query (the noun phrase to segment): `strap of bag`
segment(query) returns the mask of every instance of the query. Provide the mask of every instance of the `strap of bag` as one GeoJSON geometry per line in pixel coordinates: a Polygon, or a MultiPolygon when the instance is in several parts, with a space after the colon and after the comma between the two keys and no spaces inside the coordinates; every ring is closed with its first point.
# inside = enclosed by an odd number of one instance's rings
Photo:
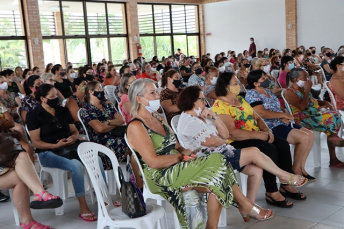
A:
{"type": "Polygon", "coordinates": [[[124,182],[125,182],[123,173],[121,168],[119,166],[118,169],[119,179],[122,186],[124,182]]]}

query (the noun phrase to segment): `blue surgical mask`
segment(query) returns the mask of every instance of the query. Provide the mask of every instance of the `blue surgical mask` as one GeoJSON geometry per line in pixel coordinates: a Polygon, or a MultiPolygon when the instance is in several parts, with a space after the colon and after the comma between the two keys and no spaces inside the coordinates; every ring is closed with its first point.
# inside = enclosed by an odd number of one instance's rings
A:
{"type": "Polygon", "coordinates": [[[294,63],[290,63],[292,64],[289,64],[288,69],[291,70],[295,67],[294,63]]]}

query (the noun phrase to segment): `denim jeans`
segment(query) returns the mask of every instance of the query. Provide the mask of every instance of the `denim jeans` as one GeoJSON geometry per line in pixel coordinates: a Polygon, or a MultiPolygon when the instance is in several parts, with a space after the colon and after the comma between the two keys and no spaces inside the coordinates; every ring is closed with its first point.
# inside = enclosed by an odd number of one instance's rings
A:
{"type": "MultiPolygon", "coordinates": [[[[44,152],[38,153],[38,155],[41,165],[45,167],[56,168],[64,170],[70,171],[72,175],[72,181],[75,192],[75,194],[77,198],[85,196],[84,173],[84,168],[83,163],[76,159],[71,160],[57,155],[50,151],[46,151],[44,152]]],[[[105,174],[104,171],[100,157],[98,157],[99,164],[101,171],[106,184],[105,174]]]]}

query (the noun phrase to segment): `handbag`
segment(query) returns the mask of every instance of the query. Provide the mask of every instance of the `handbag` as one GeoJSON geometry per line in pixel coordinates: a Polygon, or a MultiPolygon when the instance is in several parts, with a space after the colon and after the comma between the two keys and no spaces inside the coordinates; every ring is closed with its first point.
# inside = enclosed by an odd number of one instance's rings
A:
{"type": "Polygon", "coordinates": [[[88,142],[85,140],[81,140],[77,139],[75,143],[74,143],[70,145],[62,147],[64,148],[59,148],[52,150],[52,152],[59,156],[72,160],[72,159],[76,159],[80,161],[80,159],[77,152],[77,149],[80,144],[84,142],[88,142]]]}
{"type": "MultiPolygon", "coordinates": [[[[9,133],[0,133],[0,166],[11,168],[13,167],[16,159],[19,153],[25,151],[22,147],[18,140],[9,133]]],[[[7,173],[10,169],[5,173],[1,175],[3,175],[7,173]]]]}
{"type": "Polygon", "coordinates": [[[122,210],[127,216],[131,218],[135,218],[143,216],[146,214],[146,205],[145,205],[142,193],[139,189],[133,182],[129,181],[125,181],[124,178],[122,170],[119,166],[118,169],[119,177],[121,185],[120,191],[121,193],[121,200],[122,210]]]}
{"type": "Polygon", "coordinates": [[[117,126],[113,129],[110,132],[111,136],[114,137],[120,137],[124,138],[125,132],[126,134],[127,125],[123,126],[117,126]]]}

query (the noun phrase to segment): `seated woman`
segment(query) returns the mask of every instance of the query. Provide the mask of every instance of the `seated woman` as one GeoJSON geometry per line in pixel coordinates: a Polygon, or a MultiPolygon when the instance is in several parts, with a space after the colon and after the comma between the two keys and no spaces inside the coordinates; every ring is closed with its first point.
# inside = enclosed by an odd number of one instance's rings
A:
{"type": "Polygon", "coordinates": [[[102,63],[98,63],[97,66],[97,71],[95,75],[95,80],[99,81],[101,84],[104,80],[106,75],[105,70],[106,72],[105,66],[106,65],[102,63]]]}
{"type": "Polygon", "coordinates": [[[161,87],[166,87],[165,89],[161,91],[160,98],[161,105],[165,111],[167,122],[170,123],[171,119],[176,115],[180,114],[181,112],[177,106],[178,97],[180,93],[180,87],[182,83],[180,74],[175,70],[171,69],[165,73],[162,79],[162,83],[161,87]]]}
{"type": "Polygon", "coordinates": [[[213,66],[206,66],[205,69],[204,67],[206,83],[203,91],[205,96],[205,97],[210,105],[211,106],[212,106],[217,97],[216,98],[215,90],[215,86],[218,78],[219,72],[218,68],[213,66]]]}
{"type": "Polygon", "coordinates": [[[26,95],[22,101],[19,109],[22,121],[25,126],[26,123],[26,116],[28,112],[32,111],[35,107],[39,105],[39,104],[35,99],[35,92],[37,89],[42,83],[39,76],[35,75],[30,77],[26,80],[24,84],[25,93],[26,95]]]}
{"type": "Polygon", "coordinates": [[[184,82],[188,83],[190,76],[194,74],[195,73],[190,65],[191,58],[189,57],[185,57],[183,63],[183,64],[180,69],[182,77],[184,81],[184,82]]]}
{"type": "MultiPolygon", "coordinates": [[[[43,73],[40,77],[42,82],[44,83],[42,84],[49,84],[54,86],[56,82],[55,77],[55,75],[51,73],[43,73]]],[[[57,91],[58,96],[61,102],[64,98],[64,97],[60,91],[55,88],[57,91]]],[[[24,85],[25,87],[25,84],[24,85]]]]}
{"type": "Polygon", "coordinates": [[[274,70],[279,70],[280,68],[280,60],[279,56],[275,55],[271,58],[271,63],[270,72],[274,70]]]}
{"type": "Polygon", "coordinates": [[[125,123],[129,123],[132,118],[130,114],[131,107],[132,107],[128,97],[128,91],[130,87],[130,86],[136,79],[135,75],[134,75],[130,73],[125,73],[121,78],[121,82],[120,93],[122,94],[121,99],[121,103],[120,101],[119,107],[121,110],[123,114],[125,121],[125,123]]]}
{"type": "Polygon", "coordinates": [[[249,90],[246,95],[245,99],[259,116],[263,118],[268,127],[272,130],[273,135],[285,140],[290,144],[295,145],[294,157],[294,161],[292,169],[295,174],[302,175],[313,181],[316,179],[308,174],[305,169],[305,164],[308,156],[313,146],[314,135],[311,131],[296,124],[292,125],[294,119],[293,116],[282,111],[280,103],[278,99],[270,90],[266,89],[267,84],[266,83],[267,78],[265,73],[261,70],[250,71],[248,78],[248,84],[254,90],[249,90]]]}
{"type": "Polygon", "coordinates": [[[253,70],[260,70],[264,71],[269,79],[269,84],[268,88],[271,89],[272,92],[280,97],[280,94],[283,89],[279,87],[279,86],[276,79],[270,75],[270,67],[268,64],[268,60],[264,58],[260,58],[262,59],[258,59],[255,64],[255,69],[253,70]]]}
{"type": "Polygon", "coordinates": [[[332,50],[329,48],[324,48],[323,50],[322,48],[323,59],[320,65],[324,71],[326,80],[329,81],[331,79],[333,72],[334,74],[333,69],[330,68],[331,58],[332,54],[332,50]]]}
{"type": "Polygon", "coordinates": [[[7,110],[14,119],[15,121],[19,123],[21,122],[20,118],[17,113],[17,109],[21,102],[18,93],[9,91],[8,83],[4,77],[0,76],[0,101],[7,109],[7,110]]]}
{"type": "Polygon", "coordinates": [[[91,82],[95,80],[95,76],[93,75],[95,75],[94,71],[91,67],[87,66],[85,66],[82,70],[82,76],[86,78],[87,82],[91,82]]]}
{"type": "Polygon", "coordinates": [[[0,76],[4,76],[8,86],[8,92],[12,92],[16,94],[17,95],[18,93],[25,94],[25,92],[23,88],[21,83],[19,81],[17,77],[15,77],[14,72],[13,70],[7,69],[0,72],[0,76]]]}
{"type": "Polygon", "coordinates": [[[300,176],[295,176],[278,168],[271,159],[262,153],[256,147],[246,148],[237,150],[228,143],[229,134],[228,130],[216,113],[205,108],[204,95],[198,87],[192,86],[183,90],[178,99],[178,106],[183,112],[179,119],[177,129],[179,140],[184,143],[186,148],[200,153],[200,155],[209,154],[213,152],[219,152],[224,155],[227,161],[231,163],[233,169],[248,175],[247,198],[254,204],[260,184],[263,169],[277,175],[282,183],[291,183],[296,186],[302,186],[307,183],[307,179],[300,176]]]}
{"type": "Polygon", "coordinates": [[[84,101],[85,95],[85,91],[87,84],[86,78],[83,77],[75,78],[73,84],[75,88],[75,91],[71,97],[70,96],[66,105],[73,118],[75,127],[76,127],[79,133],[79,134],[83,134],[83,128],[81,123],[78,117],[78,113],[79,109],[83,108],[85,104],[85,99],[84,101]]]}
{"type": "Polygon", "coordinates": [[[249,72],[249,69],[250,65],[247,59],[243,59],[242,62],[242,63],[238,72],[237,73],[237,77],[240,81],[242,85],[247,86],[247,76],[249,72]]]}
{"type": "Polygon", "coordinates": [[[289,72],[295,67],[294,62],[294,61],[293,57],[289,56],[283,56],[281,59],[281,70],[279,74],[278,81],[280,85],[282,88],[286,88],[290,86],[286,84],[286,79],[288,72],[289,72]]]}
{"type": "Polygon", "coordinates": [[[119,84],[120,80],[120,75],[118,74],[114,65],[110,65],[107,70],[108,70],[108,73],[106,75],[104,82],[103,81],[103,86],[112,85],[117,86],[119,84]]]}
{"type": "MultiPolygon", "coordinates": [[[[115,129],[118,126],[122,126],[124,123],[123,117],[116,110],[113,104],[109,102],[105,102],[105,97],[103,89],[101,85],[98,81],[92,81],[87,84],[85,91],[86,95],[84,100],[86,104],[82,110],[80,115],[82,120],[85,125],[90,137],[90,141],[98,143],[107,147],[111,149],[115,154],[119,162],[123,160],[127,151],[127,147],[124,138],[120,137],[112,137],[111,130],[115,129]]],[[[112,165],[110,159],[103,154],[100,154],[103,164],[104,169],[107,170],[112,169],[112,165]]]]}
{"type": "Polygon", "coordinates": [[[241,192],[238,186],[234,172],[231,165],[225,159],[223,155],[216,153],[198,158],[193,154],[191,150],[187,150],[179,145],[169,125],[155,112],[160,108],[160,97],[153,80],[146,79],[139,79],[134,82],[129,89],[129,96],[132,107],[133,120],[129,123],[127,132],[128,136],[128,142],[137,153],[144,171],[144,175],[148,183],[147,184],[151,192],[160,195],[173,205],[182,228],[190,228],[182,192],[187,190],[194,189],[199,192],[205,192],[210,193],[207,206],[208,214],[207,228],[217,228],[218,222],[222,207],[228,208],[232,202],[234,196],[239,205],[239,211],[246,217],[253,217],[261,220],[271,218],[274,214],[269,210],[264,210],[252,204],[241,192]]]}
{"type": "Polygon", "coordinates": [[[22,82],[23,80],[23,71],[21,67],[19,66],[18,65],[15,69],[14,74],[15,72],[15,77],[17,78],[19,82],[22,82]]]}
{"type": "Polygon", "coordinates": [[[90,210],[85,199],[84,168],[76,152],[62,155],[58,155],[63,148],[76,143],[78,136],[78,131],[74,125],[74,121],[68,109],[63,107],[58,106],[57,90],[51,85],[47,84],[42,84],[37,90],[35,94],[35,99],[41,104],[27,114],[27,125],[33,145],[36,149],[41,164],[45,167],[57,168],[70,171],[72,175],[72,181],[80,207],[80,212],[79,217],[88,222],[94,221],[98,220],[94,213],[90,210]]]}
{"type": "Polygon", "coordinates": [[[192,68],[194,72],[194,73],[189,79],[188,86],[192,86],[195,85],[199,86],[202,90],[204,90],[205,82],[205,80],[202,74],[203,72],[202,66],[198,63],[200,62],[196,62],[192,64],[192,68]]]}
{"type": "Polygon", "coordinates": [[[337,56],[331,63],[331,69],[333,69],[334,73],[331,78],[330,83],[328,83],[328,85],[334,96],[335,97],[335,101],[330,101],[334,104],[336,104],[337,110],[343,110],[344,112],[344,90],[343,92],[344,84],[344,57],[342,56],[337,56]]]}
{"type": "MultiPolygon", "coordinates": [[[[215,102],[212,108],[212,111],[216,112],[229,131],[229,138],[228,142],[237,149],[242,149],[248,147],[256,147],[265,154],[280,168],[292,174],[292,161],[290,151],[289,143],[282,139],[275,137],[264,121],[255,114],[253,109],[241,96],[237,96],[240,90],[236,77],[230,73],[225,73],[221,74],[216,85],[215,91],[218,98],[215,102]]],[[[264,169],[263,176],[266,192],[265,197],[268,204],[284,208],[289,208],[293,206],[293,203],[284,198],[283,195],[294,199],[305,200],[306,196],[296,190],[293,186],[287,185],[281,185],[279,192],[276,182],[276,176],[264,169]]]]}
{"type": "MultiPolygon", "coordinates": [[[[142,73],[141,78],[146,78],[151,79],[157,82],[159,81],[161,77],[160,76],[156,71],[151,71],[151,65],[148,63],[146,63],[144,64],[142,69],[143,69],[142,73]]],[[[130,67],[128,66],[129,67],[129,71],[130,71],[130,67]]]]}
{"type": "Polygon", "coordinates": [[[337,111],[331,111],[332,107],[328,102],[314,99],[310,92],[312,83],[308,78],[308,74],[304,69],[296,68],[288,73],[287,82],[291,80],[291,87],[287,89],[285,96],[290,105],[294,117],[295,123],[308,129],[325,133],[327,136],[327,142],[330,155],[330,163],[329,167],[344,168],[344,163],[338,159],[335,153],[335,147],[344,147],[344,139],[340,138],[337,134],[339,131],[341,119],[337,111]]]}
{"type": "Polygon", "coordinates": [[[320,66],[320,65],[315,63],[315,61],[312,57],[312,52],[309,48],[307,51],[306,49],[306,55],[303,60],[303,65],[306,69],[308,73],[310,76],[315,75],[317,78],[319,84],[323,85],[323,78],[322,73],[323,72],[319,71],[321,67],[320,66]]]}

